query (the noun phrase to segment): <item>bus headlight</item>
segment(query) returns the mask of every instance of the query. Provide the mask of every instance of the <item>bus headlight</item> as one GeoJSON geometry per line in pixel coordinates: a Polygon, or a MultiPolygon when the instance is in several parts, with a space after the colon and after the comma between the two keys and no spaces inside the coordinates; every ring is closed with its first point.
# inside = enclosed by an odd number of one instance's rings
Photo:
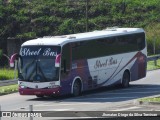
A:
{"type": "Polygon", "coordinates": [[[27,88],[27,87],[23,85],[19,85],[20,88],[27,88]]]}

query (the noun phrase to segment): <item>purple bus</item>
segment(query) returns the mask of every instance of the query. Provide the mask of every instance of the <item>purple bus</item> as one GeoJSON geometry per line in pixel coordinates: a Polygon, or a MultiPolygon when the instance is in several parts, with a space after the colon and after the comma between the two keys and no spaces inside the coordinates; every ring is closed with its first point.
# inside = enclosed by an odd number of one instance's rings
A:
{"type": "Polygon", "coordinates": [[[74,96],[78,96],[84,91],[95,89],[100,87],[118,84],[125,88],[129,86],[129,82],[133,81],[138,80],[146,76],[147,52],[145,36],[144,30],[140,28],[118,28],[114,29],[106,29],[104,30],[91,32],[74,34],[62,36],[45,37],[32,40],[30,40],[22,44],[19,54],[12,55],[10,62],[10,66],[14,66],[15,60],[18,62],[18,77],[19,91],[20,95],[35,95],[39,97],[58,95],[72,94],[74,96]]]}

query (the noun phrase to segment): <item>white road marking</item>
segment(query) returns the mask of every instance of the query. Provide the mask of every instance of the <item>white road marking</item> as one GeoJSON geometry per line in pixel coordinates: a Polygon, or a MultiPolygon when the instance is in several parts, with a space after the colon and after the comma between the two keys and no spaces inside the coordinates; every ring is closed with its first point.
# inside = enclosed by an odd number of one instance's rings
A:
{"type": "Polygon", "coordinates": [[[109,111],[123,111],[135,109],[141,108],[142,107],[132,106],[134,107],[124,108],[112,110],[109,111]]]}
{"type": "MultiPolygon", "coordinates": [[[[151,91],[151,92],[143,92],[143,93],[153,93],[153,92],[160,92],[160,88],[157,87],[153,88],[151,87],[152,88],[134,87],[134,88],[131,87],[131,88],[127,88],[127,89],[115,89],[115,90],[111,90],[111,91],[104,91],[100,93],[97,93],[95,94],[95,93],[92,94],[91,95],[87,95],[87,96],[94,96],[94,95],[108,95],[108,94],[127,94],[128,93],[129,95],[130,93],[140,93],[140,92],[128,92],[133,90],[157,90],[157,91],[151,91]],[[123,93],[123,91],[128,91],[127,93],[123,93]],[[116,92],[120,92],[120,93],[116,93],[116,92]],[[114,92],[114,93],[113,92],[114,92]]],[[[142,92],[141,92],[142,93],[142,92]]],[[[82,97],[83,97],[83,96],[82,97]]]]}
{"type": "MultiPolygon", "coordinates": [[[[33,105],[33,109],[36,110],[37,108],[35,107],[49,107],[53,106],[51,107],[56,106],[72,106],[75,105],[73,106],[77,105],[79,106],[80,105],[93,105],[97,104],[95,105],[99,104],[103,104],[101,103],[83,103],[79,102],[71,103],[57,103],[57,105],[54,101],[53,103],[46,103],[42,104],[41,102],[41,104],[33,105]]],[[[13,111],[20,110],[24,110],[22,111],[29,110],[29,106],[25,106],[27,107],[23,107],[23,109],[19,108],[13,109],[13,111]]],[[[56,109],[50,109],[54,111],[56,109]]],[[[47,110],[49,110],[48,108],[47,110]]],[[[68,110],[68,109],[67,108],[67,110],[68,110]]],[[[40,110],[39,109],[39,111],[40,111],[40,110]]],[[[42,111],[43,111],[43,110],[42,109],[42,111]]],[[[65,110],[64,109],[64,111],[65,111],[65,110]]]]}
{"type": "MultiPolygon", "coordinates": [[[[60,108],[58,109],[59,108],[53,109],[43,109],[45,108],[42,109],[34,108],[34,111],[69,111],[74,110],[69,108],[67,109],[60,108]]],[[[29,111],[29,109],[24,109],[23,111],[29,111]]],[[[17,111],[21,110],[21,111],[23,110],[19,109],[14,109],[17,111]]]]}
{"type": "MultiPolygon", "coordinates": [[[[78,102],[74,103],[69,103],[67,104],[63,103],[65,104],[61,103],[62,104],[49,103],[38,105],[34,105],[34,106],[38,107],[47,106],[45,107],[50,106],[64,106],[77,105],[90,105],[95,104],[93,105],[98,104],[103,104],[101,103],[83,103],[78,102]]],[[[72,100],[73,100],[73,99],[72,98],[72,100]]]]}
{"type": "MultiPolygon", "coordinates": [[[[105,95],[108,95],[108,94],[147,94],[147,93],[156,93],[159,92],[160,93],[160,90],[159,91],[150,91],[150,92],[147,92],[145,91],[145,92],[127,92],[127,93],[125,93],[123,92],[123,93],[105,93],[105,95]]],[[[97,94],[97,95],[101,95],[101,94],[97,94]]],[[[103,94],[102,95],[103,95],[103,94]]]]}
{"type": "MultiPolygon", "coordinates": [[[[135,87],[131,88],[133,87],[126,89],[118,89],[121,91],[136,90],[138,89],[139,90],[144,90],[149,89],[147,90],[152,89],[158,89],[159,91],[160,88],[158,87],[151,88],[153,87],[144,88],[147,86],[143,87],[142,86],[140,87],[135,87]]],[[[118,90],[117,90],[117,91],[118,91],[118,90]]]]}
{"type": "MultiPolygon", "coordinates": [[[[46,111],[68,111],[73,109],[59,109],[55,108],[57,109],[48,109],[50,110],[47,109],[46,111]]],[[[44,110],[45,109],[41,110],[44,111],[44,110]]]]}

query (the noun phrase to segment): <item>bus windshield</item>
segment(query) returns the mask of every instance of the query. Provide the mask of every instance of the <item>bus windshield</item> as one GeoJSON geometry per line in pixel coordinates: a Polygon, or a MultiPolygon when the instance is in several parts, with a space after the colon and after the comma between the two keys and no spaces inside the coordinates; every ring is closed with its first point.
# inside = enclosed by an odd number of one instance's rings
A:
{"type": "Polygon", "coordinates": [[[24,46],[26,47],[22,47],[20,51],[20,56],[18,62],[18,70],[19,80],[23,81],[34,82],[43,82],[54,81],[58,81],[59,79],[59,67],[56,67],[55,64],[55,60],[57,55],[60,54],[60,47],[58,46],[24,46]]]}

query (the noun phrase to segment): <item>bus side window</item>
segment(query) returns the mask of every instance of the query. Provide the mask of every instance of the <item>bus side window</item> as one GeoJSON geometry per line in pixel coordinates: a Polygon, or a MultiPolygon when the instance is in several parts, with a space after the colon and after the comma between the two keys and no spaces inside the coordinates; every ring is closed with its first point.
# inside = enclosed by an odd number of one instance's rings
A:
{"type": "Polygon", "coordinates": [[[66,60],[64,58],[62,65],[63,63],[63,72],[66,73],[66,60]]]}
{"type": "Polygon", "coordinates": [[[136,36],[138,50],[141,50],[145,48],[145,37],[144,33],[141,33],[136,36]]]}
{"type": "Polygon", "coordinates": [[[61,72],[64,73],[69,73],[70,69],[70,46],[71,45],[67,44],[63,46],[62,50],[62,54],[61,67],[61,72]]]}
{"type": "Polygon", "coordinates": [[[137,40],[137,44],[138,50],[141,50],[143,46],[142,43],[142,41],[139,37],[137,40]]]}

